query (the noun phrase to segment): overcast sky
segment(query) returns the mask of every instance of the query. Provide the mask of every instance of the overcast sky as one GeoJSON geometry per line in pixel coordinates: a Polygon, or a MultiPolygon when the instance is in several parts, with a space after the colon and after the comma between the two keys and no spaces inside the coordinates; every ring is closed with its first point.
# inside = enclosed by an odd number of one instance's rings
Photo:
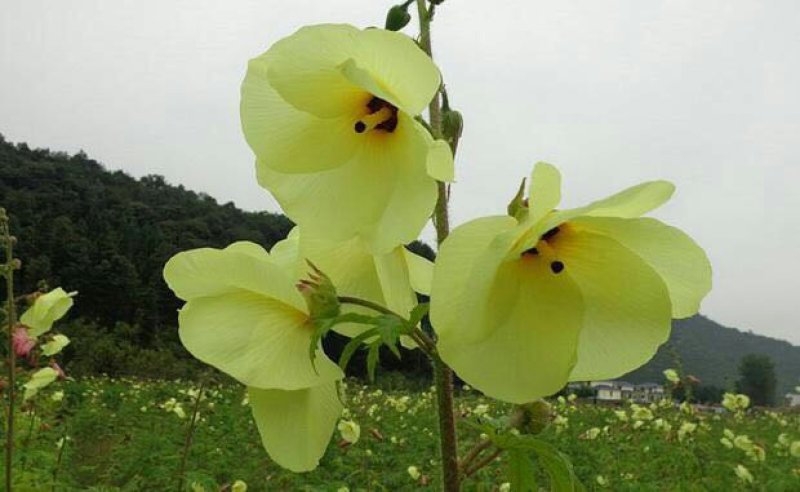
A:
{"type": "MultiPolygon", "coordinates": [[[[439,11],[433,27],[434,54],[448,86],[452,102],[463,112],[466,123],[452,200],[453,223],[500,212],[537,159],[557,164],[564,175],[564,206],[577,206],[643,180],[663,178],[673,181],[678,189],[673,201],[655,214],[687,231],[707,250],[714,267],[714,289],[700,311],[724,324],[800,343],[798,299],[800,292],[800,64],[800,1],[790,0],[509,1],[447,0],[439,11]]],[[[152,173],[247,209],[279,211],[275,202],[255,184],[253,158],[241,135],[238,116],[239,88],[248,60],[302,25],[326,22],[348,22],[358,26],[381,25],[391,0],[144,1],[72,0],[68,1],[0,0],[0,130],[8,140],[72,152],[82,149],[110,169],[122,169],[137,177],[152,173]]]]}

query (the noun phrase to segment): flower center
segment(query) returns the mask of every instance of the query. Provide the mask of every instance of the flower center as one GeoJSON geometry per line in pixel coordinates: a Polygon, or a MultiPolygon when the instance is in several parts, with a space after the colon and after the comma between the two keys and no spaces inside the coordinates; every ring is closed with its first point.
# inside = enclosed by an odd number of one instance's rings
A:
{"type": "Polygon", "coordinates": [[[560,231],[559,227],[554,227],[546,232],[542,235],[539,242],[536,247],[529,248],[521,253],[521,257],[534,257],[543,256],[546,260],[550,262],[550,269],[555,274],[561,273],[565,268],[565,264],[556,258],[555,248],[549,243],[560,231]]]}
{"type": "Polygon", "coordinates": [[[354,125],[354,132],[361,134],[373,130],[378,130],[391,133],[396,129],[398,122],[398,116],[397,118],[398,109],[394,106],[386,101],[374,96],[367,104],[368,113],[357,121],[354,125]]]}

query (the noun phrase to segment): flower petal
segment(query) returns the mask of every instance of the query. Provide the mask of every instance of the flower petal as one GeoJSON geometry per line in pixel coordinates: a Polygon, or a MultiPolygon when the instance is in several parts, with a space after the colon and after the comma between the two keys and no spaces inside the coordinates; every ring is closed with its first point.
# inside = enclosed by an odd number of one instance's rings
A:
{"type": "Polygon", "coordinates": [[[433,276],[433,271],[434,263],[427,259],[412,252],[407,249],[403,248],[403,255],[405,259],[409,273],[409,280],[414,291],[423,295],[430,295],[433,276]]]}
{"type": "Polygon", "coordinates": [[[343,409],[337,393],[336,383],[331,382],[297,391],[267,390],[248,387],[248,394],[252,410],[263,444],[271,458],[279,465],[294,472],[303,472],[312,470],[318,466],[319,461],[324,454],[333,433],[335,425],[343,409]]]}
{"type": "Polygon", "coordinates": [[[358,53],[353,58],[357,67],[369,73],[372,79],[394,101],[390,101],[403,111],[412,116],[420,114],[433,98],[441,83],[441,75],[431,59],[411,38],[402,33],[378,29],[367,29],[357,33],[358,45],[358,53]]]}
{"type": "Polygon", "coordinates": [[[41,346],[42,354],[49,357],[57,354],[61,352],[70,342],[69,338],[61,334],[57,334],[49,341],[45,343],[41,346]]]}
{"type": "Polygon", "coordinates": [[[303,27],[293,34],[275,43],[265,55],[269,56],[267,78],[270,85],[279,93],[281,98],[298,110],[323,118],[331,118],[353,114],[354,110],[365,105],[371,97],[365,90],[352,82],[342,74],[339,66],[352,57],[357,50],[357,41],[358,29],[352,26],[343,24],[323,24],[303,27]]]}
{"type": "MultiPolygon", "coordinates": [[[[307,258],[316,264],[333,281],[339,295],[356,297],[382,305],[402,315],[408,314],[416,301],[411,287],[406,260],[399,246],[388,253],[373,256],[366,243],[360,238],[356,237],[348,241],[336,242],[304,230],[300,235],[300,255],[303,259],[307,258]]],[[[355,336],[369,328],[361,324],[343,323],[335,326],[334,330],[347,336],[355,336]]],[[[344,308],[346,312],[357,312],[373,315],[375,311],[347,304],[344,308]]]]}
{"type": "Polygon", "coordinates": [[[442,244],[434,266],[431,294],[430,320],[440,340],[451,339],[463,342],[479,340],[486,337],[488,328],[482,325],[479,321],[483,316],[471,314],[480,311],[486,307],[488,292],[496,274],[496,269],[505,257],[506,251],[502,244],[492,245],[502,233],[514,229],[517,225],[517,220],[507,216],[482,217],[455,228],[442,244]]]}
{"type": "Polygon", "coordinates": [[[341,370],[318,348],[316,359],[316,372],[309,358],[312,329],[307,323],[307,315],[281,302],[250,292],[234,292],[216,296],[191,299],[179,312],[179,334],[183,344],[198,359],[220,369],[247,385],[262,388],[273,388],[291,390],[306,388],[341,378],[341,370]]]}
{"type": "Polygon", "coordinates": [[[577,363],[569,379],[579,381],[616,378],[639,367],[652,358],[658,347],[668,339],[671,326],[671,307],[668,291],[660,276],[637,255],[617,242],[605,236],[566,226],[551,241],[565,272],[579,285],[585,305],[585,321],[580,336],[577,363]]]}
{"type": "MultiPolygon", "coordinates": [[[[284,270],[288,272],[292,272],[292,279],[298,279],[303,276],[304,270],[300,270],[299,245],[299,227],[295,226],[289,233],[286,238],[274,244],[270,251],[270,256],[274,262],[280,266],[284,270]]],[[[306,267],[304,263],[301,266],[306,267]]]]}
{"type": "Polygon", "coordinates": [[[224,250],[225,251],[240,253],[249,255],[255,258],[265,261],[270,261],[270,255],[263,247],[255,243],[247,241],[238,241],[227,246],[224,250]]]}
{"type": "Polygon", "coordinates": [[[164,267],[164,277],[168,285],[180,299],[186,300],[237,292],[249,292],[278,300],[305,312],[306,306],[302,297],[296,289],[292,278],[268,257],[267,252],[257,253],[259,246],[253,244],[249,246],[237,243],[231,250],[221,250],[209,248],[202,248],[179,253],[171,258],[164,267]],[[248,248],[248,253],[241,252],[248,248]]]}
{"type": "Polygon", "coordinates": [[[535,223],[556,208],[560,202],[561,198],[561,176],[558,170],[553,166],[544,162],[537,162],[531,174],[528,199],[529,205],[529,211],[526,222],[535,223]]]}
{"type": "MultiPolygon", "coordinates": [[[[260,163],[282,173],[306,173],[336,168],[346,162],[356,153],[361,141],[352,128],[357,117],[352,113],[325,119],[302,111],[283,100],[269,82],[268,73],[272,58],[271,53],[267,53],[249,62],[247,74],[242,85],[240,113],[245,138],[260,163]]],[[[325,92],[313,92],[318,96],[331,96],[325,92]]],[[[357,104],[355,109],[363,105],[357,104]]]]}
{"type": "Polygon", "coordinates": [[[31,379],[23,385],[25,391],[24,392],[23,400],[27,400],[35,396],[39,390],[54,382],[58,376],[58,372],[54,369],[50,367],[46,367],[36,371],[31,375],[31,379]]]}
{"type": "Polygon", "coordinates": [[[583,208],[581,215],[604,217],[610,217],[633,218],[638,217],[660,206],[670,199],[675,189],[674,185],[667,181],[660,180],[643,183],[629,188],[602,200],[596,201],[583,208]]]}
{"type": "Polygon", "coordinates": [[[21,315],[20,322],[28,327],[28,335],[32,337],[38,337],[50,330],[55,322],[66,314],[73,305],[73,297],[77,292],[66,293],[63,289],[59,287],[37,297],[33,305],[21,315]]]}
{"type": "Polygon", "coordinates": [[[672,317],[677,318],[685,318],[697,314],[702,299],[707,295],[711,288],[711,265],[704,251],[687,235],[678,229],[651,218],[623,219],[604,217],[581,217],[573,221],[595,232],[612,238],[638,255],[659,274],[668,288],[672,305],[672,317]]]}
{"type": "Polygon", "coordinates": [[[479,342],[463,344],[459,342],[458,335],[440,337],[438,346],[441,356],[463,380],[491,397],[514,403],[524,403],[556,392],[565,385],[575,363],[579,336],[583,320],[583,304],[580,291],[569,275],[553,274],[548,262],[539,257],[523,257],[515,261],[504,263],[499,270],[487,302],[488,310],[484,312],[482,323],[492,326],[490,335],[479,342]]]}
{"type": "Polygon", "coordinates": [[[674,192],[675,186],[667,181],[651,181],[634,186],[601,200],[596,201],[586,206],[573,209],[557,211],[545,217],[538,227],[542,233],[562,223],[573,218],[583,216],[631,218],[639,217],[668,201],[674,192]]]}
{"type": "Polygon", "coordinates": [[[454,164],[453,155],[449,144],[443,140],[433,140],[430,145],[426,163],[428,174],[436,180],[444,182],[452,182],[454,179],[454,164]]]}
{"type": "Polygon", "coordinates": [[[309,174],[285,174],[276,172],[259,161],[257,168],[259,182],[273,193],[289,218],[305,229],[327,236],[333,241],[346,241],[358,234],[369,242],[374,253],[384,253],[415,239],[429,218],[437,198],[436,182],[427,175],[425,167],[428,146],[414,126],[419,124],[401,113],[395,132],[369,136],[359,153],[341,167],[324,172],[309,174]]]}

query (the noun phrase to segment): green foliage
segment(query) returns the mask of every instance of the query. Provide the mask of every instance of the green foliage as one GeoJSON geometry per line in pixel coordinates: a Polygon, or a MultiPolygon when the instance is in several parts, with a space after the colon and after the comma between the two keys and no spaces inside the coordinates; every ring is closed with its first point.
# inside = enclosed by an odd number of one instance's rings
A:
{"type": "MultiPolygon", "coordinates": [[[[635,429],[633,420],[621,421],[613,414],[614,407],[552,402],[554,411],[565,423],[551,423],[541,434],[517,438],[507,432],[504,436],[508,450],[467,479],[463,490],[496,491],[501,484],[516,477],[521,490],[569,490],[570,471],[589,490],[746,490],[733,471],[738,464],[745,465],[755,478],[754,490],[797,491],[796,462],[778,436],[785,434],[791,440],[800,440],[800,414],[752,411],[743,419],[730,414],[687,414],[669,406],[652,410],[656,418],[635,429]],[[720,443],[724,428],[747,437],[766,451],[766,460],[758,463],[737,447],[729,449],[720,443]],[[684,422],[697,423],[696,431],[681,441],[676,432],[684,422]],[[595,438],[586,437],[588,429],[603,429],[595,438]],[[670,430],[656,426],[657,418],[672,425],[670,430]],[[571,466],[560,455],[568,455],[571,466]]],[[[338,447],[336,435],[316,471],[299,475],[280,469],[265,454],[240,385],[208,383],[188,460],[186,490],[195,482],[204,484],[210,492],[241,478],[252,492],[279,490],[334,491],[345,485],[352,490],[434,490],[438,479],[435,396],[428,388],[409,391],[402,375],[379,371],[376,385],[364,386],[353,380],[346,380],[347,418],[361,425],[361,439],[354,445],[338,447]],[[412,480],[407,467],[416,466],[422,476],[412,480]]],[[[189,391],[198,387],[189,380],[145,381],[128,378],[84,378],[44,390],[36,402],[35,412],[20,410],[15,475],[19,490],[51,490],[59,453],[58,440],[68,435],[57,475],[57,491],[100,490],[109,491],[174,490],[193,399],[189,391]],[[186,412],[184,419],[163,405],[172,397],[186,412]],[[66,393],[59,403],[49,397],[57,389],[66,393]]],[[[488,399],[471,390],[457,393],[456,404],[461,423],[478,418],[500,422],[512,407],[488,399]]],[[[480,430],[465,426],[460,445],[462,457],[480,438],[480,430]]]]}
{"type": "Polygon", "coordinates": [[[162,176],[150,175],[137,180],[120,171],[110,172],[82,152],[72,156],[43,149],[32,150],[25,144],[13,145],[3,141],[0,145],[0,204],[8,209],[12,226],[20,240],[17,251],[24,264],[18,277],[20,293],[34,291],[40,280],[80,292],[82,302],[76,304],[73,316],[87,318],[109,328],[120,322],[142,327],[135,343],[150,349],[158,332],[175,326],[178,302],[164,284],[161,273],[165,261],[178,251],[205,246],[222,247],[237,240],[250,240],[268,247],[286,236],[292,225],[282,214],[243,212],[230,203],[220,205],[211,197],[168,184],[162,176]]]}
{"type": "Polygon", "coordinates": [[[739,372],[740,378],[736,384],[737,391],[750,397],[752,405],[765,406],[774,404],[775,400],[776,377],[773,363],[769,356],[754,354],[749,354],[742,358],[739,367],[739,372]]]}

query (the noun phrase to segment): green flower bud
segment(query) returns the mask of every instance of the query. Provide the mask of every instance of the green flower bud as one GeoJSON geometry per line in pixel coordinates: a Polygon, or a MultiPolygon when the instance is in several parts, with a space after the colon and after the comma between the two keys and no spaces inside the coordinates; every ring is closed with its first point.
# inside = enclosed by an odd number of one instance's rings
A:
{"type": "Polygon", "coordinates": [[[400,5],[395,5],[388,11],[385,24],[385,30],[398,31],[407,25],[410,21],[411,17],[407,10],[408,4],[404,4],[400,5]]]}
{"type": "Polygon", "coordinates": [[[312,270],[309,274],[309,280],[301,279],[296,286],[304,298],[308,307],[310,317],[316,320],[329,318],[333,318],[339,315],[340,309],[340,305],[335,287],[330,278],[312,263],[307,261],[312,270]]]}
{"type": "Polygon", "coordinates": [[[507,212],[509,216],[516,218],[520,221],[527,213],[528,209],[528,205],[527,201],[524,197],[526,180],[523,179],[517,193],[508,204],[507,208],[507,212]]]}
{"type": "Polygon", "coordinates": [[[463,117],[459,111],[446,109],[443,113],[442,118],[442,131],[444,136],[450,141],[456,140],[460,139],[463,129],[463,117]]]}
{"type": "Polygon", "coordinates": [[[552,419],[551,405],[543,400],[536,400],[536,401],[516,406],[509,420],[509,424],[512,428],[516,428],[523,434],[538,434],[545,429],[552,419]]]}

